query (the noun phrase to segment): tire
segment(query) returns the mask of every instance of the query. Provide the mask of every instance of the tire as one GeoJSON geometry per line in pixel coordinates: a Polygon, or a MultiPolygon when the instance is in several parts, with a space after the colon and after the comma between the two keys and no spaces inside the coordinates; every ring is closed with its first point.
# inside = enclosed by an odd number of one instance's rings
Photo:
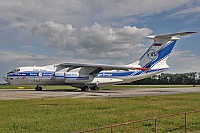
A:
{"type": "Polygon", "coordinates": [[[94,87],[89,88],[92,90],[99,90],[99,87],[98,86],[94,86],[94,87]]]}
{"type": "Polygon", "coordinates": [[[39,91],[42,91],[42,87],[39,87],[39,91]]]}
{"type": "Polygon", "coordinates": [[[99,87],[97,86],[95,86],[95,90],[99,90],[99,87]]]}
{"type": "Polygon", "coordinates": [[[85,86],[81,88],[81,91],[88,91],[89,89],[89,87],[87,86],[85,86]]]}
{"type": "Polygon", "coordinates": [[[39,91],[39,87],[37,87],[36,86],[35,91],[39,91]]]}
{"type": "Polygon", "coordinates": [[[35,89],[35,91],[42,91],[42,87],[38,87],[38,85],[35,89]]]}

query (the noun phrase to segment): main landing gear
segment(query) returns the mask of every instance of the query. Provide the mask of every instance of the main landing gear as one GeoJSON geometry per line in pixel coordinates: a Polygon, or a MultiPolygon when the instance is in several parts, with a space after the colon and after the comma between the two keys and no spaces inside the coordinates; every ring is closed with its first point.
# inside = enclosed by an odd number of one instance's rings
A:
{"type": "Polygon", "coordinates": [[[90,90],[99,90],[99,87],[97,86],[93,86],[95,87],[90,87],[90,90]]]}
{"type": "Polygon", "coordinates": [[[37,85],[35,88],[36,91],[42,91],[42,87],[37,85]]]}
{"type": "Polygon", "coordinates": [[[100,87],[96,86],[91,87],[85,86],[81,88],[81,92],[82,91],[95,90],[99,90],[99,88],[100,87]]]}

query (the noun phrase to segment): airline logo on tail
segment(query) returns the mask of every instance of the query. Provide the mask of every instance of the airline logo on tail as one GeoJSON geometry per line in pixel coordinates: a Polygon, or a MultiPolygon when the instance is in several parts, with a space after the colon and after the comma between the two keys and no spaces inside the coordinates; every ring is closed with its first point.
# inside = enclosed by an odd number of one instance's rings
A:
{"type": "Polygon", "coordinates": [[[148,58],[152,60],[156,59],[158,55],[158,52],[153,49],[150,49],[147,53],[148,58]]]}
{"type": "Polygon", "coordinates": [[[149,50],[147,50],[146,54],[140,59],[141,63],[140,61],[141,65],[143,63],[142,67],[149,68],[151,68],[162,61],[163,60],[168,57],[172,50],[176,42],[176,40],[169,41],[167,40],[163,40],[163,43],[159,43],[155,42],[154,45],[153,43],[149,50]]]}

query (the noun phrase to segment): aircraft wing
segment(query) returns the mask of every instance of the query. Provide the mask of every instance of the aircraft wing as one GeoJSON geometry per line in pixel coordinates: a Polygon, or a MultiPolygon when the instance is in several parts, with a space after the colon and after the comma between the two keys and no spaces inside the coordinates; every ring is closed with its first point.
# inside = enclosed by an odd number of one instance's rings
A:
{"type": "Polygon", "coordinates": [[[149,70],[149,68],[132,67],[126,66],[111,65],[103,64],[94,64],[78,63],[64,63],[57,65],[57,68],[60,69],[69,68],[70,70],[75,69],[81,67],[83,67],[89,69],[93,69],[93,71],[88,74],[94,75],[99,73],[100,71],[105,70],[126,70],[124,71],[133,70],[149,70]]]}

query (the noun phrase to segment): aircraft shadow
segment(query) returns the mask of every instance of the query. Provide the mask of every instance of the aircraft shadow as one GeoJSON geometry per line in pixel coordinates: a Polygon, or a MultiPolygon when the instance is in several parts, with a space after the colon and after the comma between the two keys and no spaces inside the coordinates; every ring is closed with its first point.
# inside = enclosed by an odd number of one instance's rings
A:
{"type": "Polygon", "coordinates": [[[42,91],[46,91],[50,92],[48,91],[53,92],[83,92],[88,93],[86,92],[91,93],[116,93],[108,90],[92,90],[86,91],[82,91],[78,89],[54,89],[44,90],[46,89],[42,90],[42,91]]]}
{"type": "MultiPolygon", "coordinates": [[[[21,89],[17,91],[34,91],[39,93],[40,92],[74,92],[81,93],[79,92],[88,93],[86,92],[91,93],[116,93],[116,92],[112,90],[112,91],[107,89],[105,90],[93,90],[83,91],[79,89],[44,89],[41,91],[36,91],[33,89],[21,89]]],[[[13,91],[13,90],[6,90],[9,91],[13,91]]],[[[17,90],[14,90],[14,92],[15,91],[17,90]]]]}
{"type": "Polygon", "coordinates": [[[42,92],[47,91],[49,91],[52,92],[50,91],[55,92],[81,92],[81,90],[73,89],[43,89],[42,92]]]}

